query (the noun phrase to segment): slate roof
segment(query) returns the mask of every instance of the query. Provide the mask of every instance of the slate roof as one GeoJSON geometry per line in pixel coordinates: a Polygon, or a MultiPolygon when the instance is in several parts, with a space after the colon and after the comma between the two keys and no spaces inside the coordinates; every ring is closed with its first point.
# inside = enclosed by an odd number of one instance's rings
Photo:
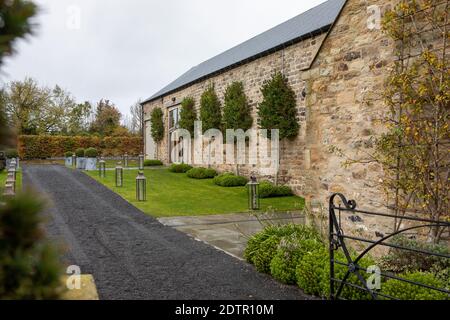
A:
{"type": "Polygon", "coordinates": [[[245,63],[276,51],[283,47],[324,32],[328,31],[330,27],[336,20],[346,1],[347,0],[329,0],[277,26],[202,63],[192,68],[174,81],[143,102],[144,103],[149,102],[215,74],[217,74],[241,64],[245,63]]]}

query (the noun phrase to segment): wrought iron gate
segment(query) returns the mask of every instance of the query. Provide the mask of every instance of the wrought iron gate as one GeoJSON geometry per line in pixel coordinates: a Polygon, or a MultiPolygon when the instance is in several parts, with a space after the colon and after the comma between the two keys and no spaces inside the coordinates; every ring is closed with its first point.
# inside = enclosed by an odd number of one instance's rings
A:
{"type": "MultiPolygon", "coordinates": [[[[437,227],[450,228],[450,222],[438,221],[409,216],[402,217],[403,220],[417,222],[419,225],[408,227],[388,235],[380,235],[381,239],[377,240],[373,240],[361,237],[345,234],[343,229],[342,218],[341,216],[346,214],[355,218],[358,214],[396,219],[399,217],[391,214],[366,211],[356,209],[357,205],[354,200],[347,200],[343,194],[335,194],[330,197],[329,204],[329,248],[330,270],[330,300],[343,299],[341,295],[345,286],[349,286],[365,292],[373,299],[396,299],[395,297],[379,292],[379,290],[369,288],[368,284],[362,274],[368,271],[359,265],[360,260],[364,257],[373,249],[378,246],[383,246],[403,250],[413,251],[422,254],[448,259],[450,259],[450,255],[397,245],[387,242],[393,237],[416,229],[437,227]],[[351,253],[348,241],[355,241],[367,245],[361,253],[355,257],[351,253]],[[337,278],[335,271],[336,265],[345,266],[347,269],[345,276],[341,279],[337,278]],[[336,259],[336,252],[341,249],[347,261],[340,261],[336,259]],[[348,280],[353,273],[358,278],[358,284],[352,283],[348,280]],[[340,199],[342,204],[336,205],[334,201],[340,199]]],[[[402,278],[395,274],[390,272],[380,272],[379,276],[389,279],[393,279],[414,285],[445,293],[450,296],[450,291],[446,288],[439,288],[402,278]]]]}

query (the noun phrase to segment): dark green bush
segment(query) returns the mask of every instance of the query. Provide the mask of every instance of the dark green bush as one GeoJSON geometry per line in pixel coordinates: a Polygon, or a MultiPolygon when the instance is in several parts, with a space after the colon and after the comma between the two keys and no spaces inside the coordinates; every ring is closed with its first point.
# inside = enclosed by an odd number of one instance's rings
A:
{"type": "Polygon", "coordinates": [[[155,108],[151,113],[151,135],[155,142],[161,142],[164,137],[164,121],[163,123],[164,116],[163,111],[159,108],[155,108]]]}
{"type": "Polygon", "coordinates": [[[270,265],[271,275],[277,280],[286,284],[296,284],[296,267],[299,262],[306,253],[311,252],[320,248],[324,247],[324,245],[320,240],[314,239],[299,239],[294,233],[293,235],[281,240],[280,244],[275,256],[273,258],[270,265]]]}
{"type": "Polygon", "coordinates": [[[73,156],[73,152],[65,152],[64,154],[65,158],[68,158],[73,156]]]}
{"type": "Polygon", "coordinates": [[[195,100],[191,97],[186,97],[188,98],[184,98],[181,104],[182,107],[180,113],[179,127],[186,130],[190,131],[192,138],[194,134],[194,125],[197,118],[197,115],[195,109],[195,100]]]}
{"type": "Polygon", "coordinates": [[[210,129],[221,129],[222,119],[222,115],[220,101],[216,93],[213,85],[210,85],[203,93],[201,97],[200,104],[200,119],[202,122],[202,127],[203,133],[210,129]]]}
{"type": "Polygon", "coordinates": [[[268,181],[262,181],[260,184],[259,188],[259,192],[260,198],[282,197],[290,196],[294,195],[290,187],[286,186],[276,186],[270,182],[268,181]]]}
{"type": "Polygon", "coordinates": [[[162,161],[158,160],[145,160],[144,162],[144,166],[148,167],[155,166],[163,166],[163,165],[162,161]]]}
{"type": "Polygon", "coordinates": [[[9,149],[5,151],[5,156],[9,159],[14,158],[18,158],[18,153],[17,149],[9,149]]]}
{"type": "Polygon", "coordinates": [[[75,155],[78,157],[85,157],[85,149],[83,148],[78,148],[77,150],[76,148],[75,155]]]}
{"type": "MultiPolygon", "coordinates": [[[[329,250],[324,246],[304,255],[298,264],[296,270],[297,284],[305,293],[327,298],[330,294],[329,287],[330,283],[329,250]]],[[[350,300],[365,300],[371,298],[370,294],[354,287],[345,284],[340,297],[350,300]]],[[[335,263],[335,279],[343,279],[349,267],[335,263]]],[[[369,257],[359,260],[358,265],[365,269],[376,263],[369,257]]],[[[347,280],[350,283],[359,286],[364,286],[355,274],[351,274],[347,280]]],[[[335,259],[346,264],[347,261],[342,251],[335,252],[335,259]]],[[[366,280],[370,275],[362,270],[360,273],[366,280]]],[[[356,258],[356,253],[351,253],[352,257],[356,258]]],[[[336,291],[340,284],[336,282],[336,291]]]]}
{"type": "Polygon", "coordinates": [[[193,168],[188,171],[187,170],[187,175],[189,178],[198,179],[210,179],[214,178],[217,174],[216,170],[205,168],[200,167],[196,168],[193,168]]]}
{"type": "Polygon", "coordinates": [[[185,173],[192,169],[192,166],[183,163],[181,164],[172,164],[169,168],[168,170],[171,172],[176,173],[185,173]]]}
{"type": "MultiPolygon", "coordinates": [[[[390,279],[382,284],[382,293],[401,300],[449,300],[450,298],[448,294],[434,290],[394,279],[390,279]]],[[[409,273],[399,274],[400,278],[443,289],[447,288],[445,282],[437,278],[434,274],[426,272],[417,272],[409,273]]]]}
{"type": "Polygon", "coordinates": [[[277,71],[269,80],[265,81],[261,89],[263,100],[258,106],[258,121],[261,129],[279,129],[279,135],[280,139],[289,138],[293,138],[297,136],[299,131],[298,111],[295,93],[288,83],[288,79],[281,73],[277,71]]]}
{"type": "MultiPolygon", "coordinates": [[[[428,255],[412,251],[393,248],[390,248],[389,253],[381,259],[381,266],[383,270],[395,272],[429,271],[433,270],[437,272],[445,269],[450,268],[450,259],[428,255]]],[[[422,242],[415,239],[409,239],[403,235],[393,237],[390,243],[394,245],[431,252],[448,255],[450,251],[446,245],[422,242]]]]}
{"type": "Polygon", "coordinates": [[[85,150],[85,157],[90,158],[96,158],[98,156],[98,152],[97,149],[93,148],[89,148],[85,150]]]}
{"type": "Polygon", "coordinates": [[[232,173],[225,173],[215,177],[213,181],[216,185],[224,187],[230,187],[245,186],[249,180],[245,177],[241,176],[237,176],[232,173]]]}

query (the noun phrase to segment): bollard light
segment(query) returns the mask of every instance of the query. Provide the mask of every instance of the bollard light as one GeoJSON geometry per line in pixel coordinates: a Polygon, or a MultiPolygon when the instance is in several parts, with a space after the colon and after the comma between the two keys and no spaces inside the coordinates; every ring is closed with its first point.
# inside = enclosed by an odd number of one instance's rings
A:
{"type": "Polygon", "coordinates": [[[143,171],[139,171],[138,175],[136,178],[136,199],[139,201],[146,201],[146,178],[143,171]]]}
{"type": "Polygon", "coordinates": [[[259,188],[259,184],[255,176],[251,176],[250,181],[247,185],[248,193],[248,199],[249,209],[252,210],[258,210],[260,209],[259,188]]]}
{"type": "Polygon", "coordinates": [[[8,179],[7,177],[6,184],[4,184],[8,187],[12,188],[12,189],[15,194],[16,190],[16,180],[14,178],[10,177],[8,179]]]}
{"type": "Polygon", "coordinates": [[[141,154],[137,157],[139,158],[139,170],[144,170],[144,156],[145,155],[141,154]]]}
{"type": "Polygon", "coordinates": [[[99,175],[101,178],[105,178],[106,174],[106,163],[104,159],[102,157],[101,160],[99,162],[99,175]]]}
{"type": "Polygon", "coordinates": [[[11,174],[13,177],[15,181],[17,178],[17,169],[16,171],[15,167],[10,167],[7,172],[9,176],[11,174]]]}
{"type": "Polygon", "coordinates": [[[72,167],[76,167],[76,160],[77,158],[75,154],[73,154],[72,157],[72,167]]]}
{"type": "Polygon", "coordinates": [[[116,187],[123,187],[123,167],[119,165],[115,169],[115,177],[116,187]]]}
{"type": "Polygon", "coordinates": [[[124,167],[128,167],[128,163],[129,157],[127,153],[125,153],[125,156],[124,154],[123,159],[124,167]]]}

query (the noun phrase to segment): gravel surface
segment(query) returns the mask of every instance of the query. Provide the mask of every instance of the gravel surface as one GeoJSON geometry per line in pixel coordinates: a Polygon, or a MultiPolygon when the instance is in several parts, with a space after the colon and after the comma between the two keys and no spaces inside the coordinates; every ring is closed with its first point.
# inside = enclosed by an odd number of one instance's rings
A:
{"type": "Polygon", "coordinates": [[[51,205],[45,214],[49,217],[46,229],[51,239],[56,243],[64,245],[66,252],[64,258],[64,264],[80,266],[83,274],[93,274],[97,287],[100,299],[194,299],[198,300],[211,299],[215,300],[224,299],[309,299],[297,287],[279,284],[268,276],[259,273],[251,266],[169,227],[164,226],[155,219],[144,214],[107,188],[80,172],[56,165],[25,165],[23,179],[25,187],[31,186],[48,197],[51,205]]]}

